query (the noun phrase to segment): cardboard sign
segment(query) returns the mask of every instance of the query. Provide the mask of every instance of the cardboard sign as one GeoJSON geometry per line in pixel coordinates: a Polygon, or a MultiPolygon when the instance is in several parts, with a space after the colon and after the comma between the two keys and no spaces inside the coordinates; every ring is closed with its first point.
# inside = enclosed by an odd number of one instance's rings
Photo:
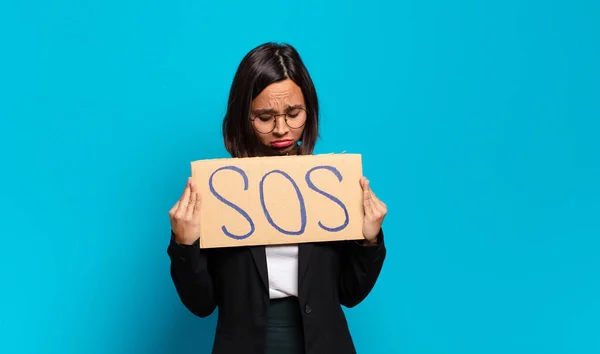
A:
{"type": "Polygon", "coordinates": [[[253,245],[266,245],[363,239],[362,226],[364,216],[362,189],[359,182],[362,175],[362,163],[360,154],[324,154],[322,155],[240,158],[201,160],[191,163],[192,177],[202,196],[200,242],[200,248],[231,247],[253,245]]]}

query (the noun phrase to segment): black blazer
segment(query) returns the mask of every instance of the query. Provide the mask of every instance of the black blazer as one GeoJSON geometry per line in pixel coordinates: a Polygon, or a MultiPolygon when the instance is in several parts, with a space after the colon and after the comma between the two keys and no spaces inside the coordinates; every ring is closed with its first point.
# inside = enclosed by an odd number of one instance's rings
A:
{"type": "MultiPolygon", "coordinates": [[[[267,266],[264,246],[253,246],[207,249],[200,249],[198,242],[190,246],[177,245],[171,232],[171,240],[167,250],[171,260],[171,276],[181,301],[191,312],[200,317],[209,316],[218,305],[218,318],[212,353],[221,354],[243,353],[248,354],[263,354],[265,346],[265,329],[269,299],[267,266]]],[[[299,245],[298,298],[303,319],[306,354],[345,354],[356,353],[343,310],[341,306],[352,307],[360,303],[370,292],[377,280],[386,256],[383,231],[379,232],[377,245],[368,246],[356,241],[306,243],[299,245]]]]}

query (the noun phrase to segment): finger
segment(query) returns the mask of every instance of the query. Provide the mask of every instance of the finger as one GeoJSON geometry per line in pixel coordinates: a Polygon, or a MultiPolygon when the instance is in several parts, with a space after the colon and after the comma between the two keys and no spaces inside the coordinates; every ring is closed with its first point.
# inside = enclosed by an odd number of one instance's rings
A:
{"type": "Polygon", "coordinates": [[[196,188],[193,182],[192,181],[190,188],[190,194],[189,203],[186,210],[186,217],[191,218],[193,215],[196,202],[197,193],[196,188]]]}
{"type": "Polygon", "coordinates": [[[376,195],[373,191],[374,190],[370,189],[371,197],[375,203],[380,202],[376,195]]]}
{"type": "Polygon", "coordinates": [[[196,202],[193,209],[193,216],[194,218],[199,217],[200,213],[201,203],[202,205],[202,197],[200,193],[198,191],[196,197],[196,202]]]}
{"type": "Polygon", "coordinates": [[[364,181],[363,184],[363,188],[364,190],[369,191],[371,190],[370,185],[370,181],[364,177],[363,176],[364,181]]]}
{"type": "Polygon", "coordinates": [[[366,215],[372,215],[373,213],[372,200],[372,194],[368,186],[368,179],[365,183],[363,193],[363,205],[365,212],[366,215]]]}
{"type": "Polygon", "coordinates": [[[365,184],[364,190],[368,191],[370,193],[370,197],[372,205],[373,208],[382,211],[386,208],[386,205],[382,202],[379,199],[373,191],[370,186],[370,181],[366,179],[365,178],[366,183],[365,184]]]}
{"type": "Polygon", "coordinates": [[[371,191],[372,195],[371,197],[375,206],[379,209],[382,210],[386,208],[385,202],[384,204],[378,197],[377,197],[375,193],[371,191]]]}
{"type": "Polygon", "coordinates": [[[372,191],[370,187],[370,182],[369,180],[365,178],[362,186],[363,190],[363,194],[366,196],[365,200],[371,200],[372,198],[372,191]]]}
{"type": "Polygon", "coordinates": [[[361,188],[365,189],[364,188],[365,184],[367,180],[366,179],[363,175],[359,180],[359,181],[361,188]]]}
{"type": "Polygon", "coordinates": [[[371,198],[371,191],[370,189],[368,180],[366,180],[363,185],[363,194],[365,201],[370,200],[371,198]]]}
{"type": "Polygon", "coordinates": [[[188,183],[186,186],[182,196],[180,200],[179,205],[177,212],[178,215],[184,215],[186,211],[189,203],[190,193],[190,184],[188,179],[188,183]]]}
{"type": "Polygon", "coordinates": [[[191,177],[188,177],[182,193],[180,199],[182,199],[185,194],[186,190],[186,188],[188,188],[190,186],[191,182],[191,177]]]}
{"type": "Polygon", "coordinates": [[[179,199],[170,210],[169,213],[170,216],[174,216],[175,214],[178,209],[180,203],[179,199]]]}
{"type": "Polygon", "coordinates": [[[195,203],[196,192],[197,194],[197,188],[194,182],[190,181],[189,188],[189,193],[190,197],[189,204],[191,206],[194,200],[195,203]]]}
{"type": "Polygon", "coordinates": [[[189,176],[188,179],[186,183],[186,185],[182,194],[175,204],[173,206],[169,212],[170,215],[173,216],[177,213],[181,205],[181,201],[182,201],[184,197],[188,186],[190,181],[190,180],[189,176]]]}

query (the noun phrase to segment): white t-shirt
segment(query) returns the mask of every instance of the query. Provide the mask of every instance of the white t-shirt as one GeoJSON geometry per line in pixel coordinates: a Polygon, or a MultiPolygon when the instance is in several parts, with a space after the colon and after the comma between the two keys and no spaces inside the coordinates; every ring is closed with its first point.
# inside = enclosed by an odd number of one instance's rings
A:
{"type": "Polygon", "coordinates": [[[291,296],[297,296],[298,292],[298,245],[279,245],[275,246],[265,246],[268,272],[269,290],[269,294],[271,299],[281,298],[291,296]]]}

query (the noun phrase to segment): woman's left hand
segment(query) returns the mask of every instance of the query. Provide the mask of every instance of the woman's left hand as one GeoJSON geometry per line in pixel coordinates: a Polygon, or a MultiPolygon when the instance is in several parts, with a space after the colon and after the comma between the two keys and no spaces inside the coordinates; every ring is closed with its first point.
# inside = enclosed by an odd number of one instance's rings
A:
{"type": "Polygon", "coordinates": [[[362,231],[364,237],[369,243],[373,244],[377,243],[377,236],[379,233],[384,219],[387,213],[387,205],[379,200],[370,188],[369,182],[365,177],[361,177],[360,182],[363,192],[364,219],[362,231]]]}

